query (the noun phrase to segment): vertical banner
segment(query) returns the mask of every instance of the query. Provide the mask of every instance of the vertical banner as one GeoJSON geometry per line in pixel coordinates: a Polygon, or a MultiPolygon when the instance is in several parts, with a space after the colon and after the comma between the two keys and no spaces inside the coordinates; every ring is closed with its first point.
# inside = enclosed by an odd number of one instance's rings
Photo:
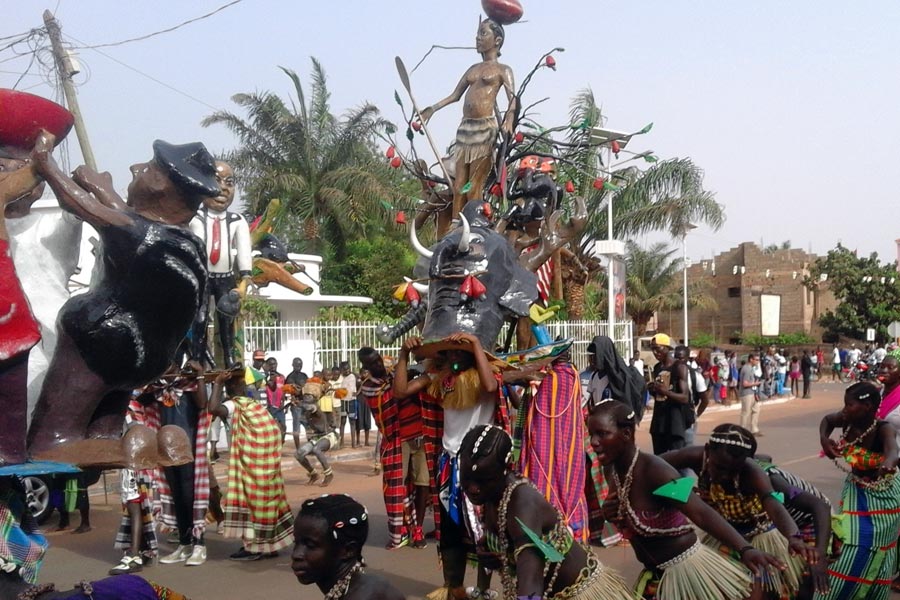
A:
{"type": "Polygon", "coordinates": [[[617,322],[626,321],[626,265],[623,259],[617,258],[612,258],[612,264],[613,284],[615,307],[615,316],[617,322]]]}
{"type": "Polygon", "coordinates": [[[781,295],[772,295],[764,294],[760,296],[760,312],[761,336],[776,336],[780,335],[780,321],[781,299],[781,295]]]}

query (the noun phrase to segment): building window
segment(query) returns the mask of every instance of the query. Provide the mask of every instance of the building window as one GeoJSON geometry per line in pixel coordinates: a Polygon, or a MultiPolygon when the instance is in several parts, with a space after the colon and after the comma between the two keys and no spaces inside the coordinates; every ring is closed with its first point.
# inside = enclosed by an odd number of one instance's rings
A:
{"type": "Polygon", "coordinates": [[[741,297],[741,288],[739,287],[729,287],[727,291],[728,293],[728,297],[734,298],[738,298],[741,297]]]}

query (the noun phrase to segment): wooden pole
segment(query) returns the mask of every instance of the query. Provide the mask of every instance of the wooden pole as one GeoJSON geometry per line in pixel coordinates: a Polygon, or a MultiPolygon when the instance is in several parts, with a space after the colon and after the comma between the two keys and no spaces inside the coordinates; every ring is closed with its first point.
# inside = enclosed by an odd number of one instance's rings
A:
{"type": "Polygon", "coordinates": [[[93,170],[97,168],[78,102],[77,96],[71,75],[71,63],[62,44],[60,27],[54,16],[48,9],[43,12],[43,18],[50,40],[59,78],[66,98],[67,107],[74,116],[74,126],[85,164],[93,170]]]}

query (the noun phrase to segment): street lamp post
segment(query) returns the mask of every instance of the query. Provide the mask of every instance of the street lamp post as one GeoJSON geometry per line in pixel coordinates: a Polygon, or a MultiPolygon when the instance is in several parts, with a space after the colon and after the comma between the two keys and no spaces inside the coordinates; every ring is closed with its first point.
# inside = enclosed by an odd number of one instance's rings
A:
{"type": "Polygon", "coordinates": [[[688,308],[688,293],[687,278],[688,260],[686,252],[686,236],[689,231],[697,227],[690,223],[685,223],[681,232],[682,236],[683,268],[683,345],[689,346],[688,308]]]}
{"type": "MultiPolygon", "coordinates": [[[[612,196],[609,195],[607,205],[607,238],[606,243],[595,242],[595,251],[608,257],[607,269],[608,313],[608,330],[610,339],[616,342],[615,331],[615,293],[613,277],[613,265],[614,257],[624,255],[624,243],[613,239],[613,207],[612,196]]],[[[619,145],[619,151],[624,149],[630,140],[633,134],[595,127],[591,131],[590,142],[598,144],[605,144],[608,152],[607,163],[607,180],[611,179],[613,152],[611,146],[614,141],[619,145]]]]}

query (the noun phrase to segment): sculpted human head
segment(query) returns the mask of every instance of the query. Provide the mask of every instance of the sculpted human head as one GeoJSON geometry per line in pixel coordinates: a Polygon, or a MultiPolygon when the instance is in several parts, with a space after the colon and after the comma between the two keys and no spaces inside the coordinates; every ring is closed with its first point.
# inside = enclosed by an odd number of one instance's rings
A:
{"type": "Polygon", "coordinates": [[[220,160],[216,160],[215,165],[215,177],[220,189],[220,194],[214,197],[209,197],[204,200],[204,205],[210,210],[218,212],[226,211],[230,206],[234,200],[235,186],[235,181],[233,169],[228,163],[220,160]]]}
{"type": "Polygon", "coordinates": [[[131,166],[133,179],[128,188],[128,204],[139,214],[148,219],[172,225],[186,225],[194,215],[204,198],[220,194],[214,175],[215,169],[212,157],[201,143],[174,145],[157,139],[153,144],[153,158],[145,163],[139,163],[131,166]]]}
{"type": "Polygon", "coordinates": [[[491,19],[485,19],[480,22],[476,39],[476,49],[481,55],[492,50],[496,50],[498,54],[504,42],[505,34],[502,25],[491,19]]]}

